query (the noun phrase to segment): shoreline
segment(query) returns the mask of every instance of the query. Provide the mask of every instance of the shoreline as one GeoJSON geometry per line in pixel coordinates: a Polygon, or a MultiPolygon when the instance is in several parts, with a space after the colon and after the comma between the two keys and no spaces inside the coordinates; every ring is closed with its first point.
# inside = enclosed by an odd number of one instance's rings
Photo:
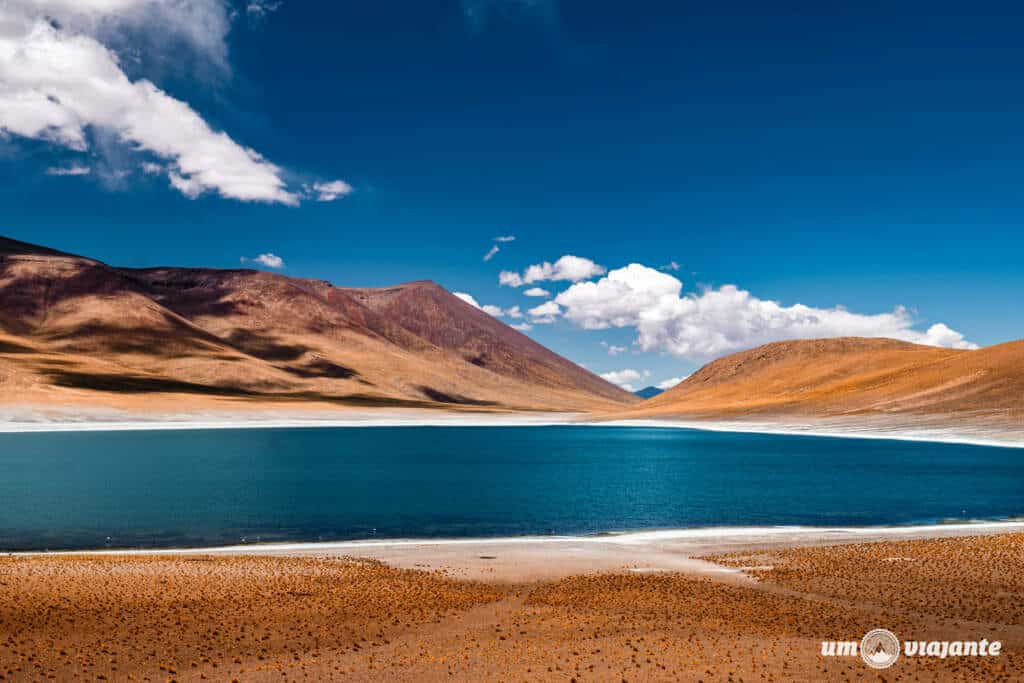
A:
{"type": "Polygon", "coordinates": [[[777,420],[611,419],[594,419],[584,413],[466,413],[429,410],[346,411],[342,414],[311,411],[165,413],[147,415],[105,410],[0,410],[0,434],[116,432],[127,431],[201,431],[208,430],[409,427],[538,427],[561,426],[684,429],[721,433],[737,433],[938,443],[1007,448],[1024,448],[1024,431],[966,424],[960,429],[923,423],[917,424],[871,416],[858,421],[822,419],[818,421],[798,420],[777,420]]]}
{"type": "Polygon", "coordinates": [[[1024,531],[1024,520],[1008,519],[925,524],[862,526],[819,526],[797,525],[757,526],[712,526],[644,529],[629,531],[606,531],[583,536],[533,536],[482,538],[392,539],[368,539],[345,541],[285,542],[202,547],[76,549],[64,550],[0,551],[2,557],[71,557],[222,556],[358,557],[362,558],[411,557],[421,560],[437,557],[453,558],[489,549],[500,549],[518,556],[537,552],[554,553],[564,549],[573,550],[587,549],[592,556],[631,556],[635,559],[650,555],[669,553],[688,557],[731,549],[784,548],[837,544],[984,536],[1024,531]]]}

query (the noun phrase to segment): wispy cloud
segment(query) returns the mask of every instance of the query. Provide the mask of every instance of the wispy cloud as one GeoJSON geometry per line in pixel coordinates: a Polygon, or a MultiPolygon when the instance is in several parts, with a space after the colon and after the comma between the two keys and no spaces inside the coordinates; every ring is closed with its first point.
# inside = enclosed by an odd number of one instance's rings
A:
{"type": "Polygon", "coordinates": [[[95,148],[105,138],[131,150],[135,164],[158,162],[170,185],[191,199],[210,192],[232,200],[298,205],[301,193],[289,187],[284,170],[227,134],[210,126],[189,104],[166,93],[146,78],[130,78],[122,68],[122,59],[110,45],[118,44],[127,55],[133,52],[122,44],[134,42],[145,47],[185,44],[209,62],[226,63],[226,38],[232,18],[223,0],[11,0],[0,5],[0,133],[40,141],[79,152],[95,148]]]}
{"type": "Polygon", "coordinates": [[[601,346],[605,348],[609,356],[615,356],[624,353],[628,350],[626,347],[609,344],[607,342],[601,341],[601,346]]]}
{"type": "Polygon", "coordinates": [[[500,243],[506,243],[515,241],[516,237],[513,235],[504,235],[502,236],[498,236],[494,238],[494,241],[500,243]]]}
{"type": "Polygon", "coordinates": [[[81,176],[90,174],[92,172],[90,167],[73,163],[72,165],[61,167],[51,167],[46,170],[46,174],[52,176],[81,176]]]}
{"type": "Polygon", "coordinates": [[[484,256],[482,260],[486,262],[491,260],[500,250],[499,246],[493,245],[484,256]]]}
{"type": "Polygon", "coordinates": [[[273,269],[282,269],[286,267],[283,259],[275,254],[270,252],[260,254],[254,258],[243,257],[239,260],[243,263],[255,263],[273,269]]]}
{"type": "Polygon", "coordinates": [[[282,6],[283,2],[279,0],[250,0],[246,5],[246,12],[251,18],[262,19],[276,11],[282,6]]]}

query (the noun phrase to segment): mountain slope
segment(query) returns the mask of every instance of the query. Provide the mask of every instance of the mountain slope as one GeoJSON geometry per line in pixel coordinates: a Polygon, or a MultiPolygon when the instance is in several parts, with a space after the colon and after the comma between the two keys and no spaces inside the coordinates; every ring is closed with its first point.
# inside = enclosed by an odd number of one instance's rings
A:
{"type": "Polygon", "coordinates": [[[65,400],[99,400],[103,397],[161,394],[226,397],[235,400],[315,400],[354,405],[459,405],[560,410],[608,408],[634,400],[630,395],[538,345],[432,283],[412,283],[382,290],[344,290],[322,281],[299,279],[261,271],[169,268],[129,269],[112,267],[94,260],[0,238],[0,385],[18,383],[20,400],[65,400]],[[394,291],[401,293],[389,306],[378,305],[394,291]]]}
{"type": "Polygon", "coordinates": [[[369,308],[391,319],[402,321],[402,325],[413,334],[441,348],[454,352],[463,360],[501,375],[553,388],[570,384],[611,400],[622,401],[626,392],[551,351],[491,316],[454,296],[433,282],[419,281],[382,289],[347,289],[341,290],[369,308]]]}
{"type": "Polygon", "coordinates": [[[707,418],[868,416],[873,415],[944,416],[1020,425],[1024,417],[1024,340],[971,351],[928,347],[887,339],[839,338],[775,343],[713,361],[672,389],[627,411],[630,417],[690,416],[707,418]]]}

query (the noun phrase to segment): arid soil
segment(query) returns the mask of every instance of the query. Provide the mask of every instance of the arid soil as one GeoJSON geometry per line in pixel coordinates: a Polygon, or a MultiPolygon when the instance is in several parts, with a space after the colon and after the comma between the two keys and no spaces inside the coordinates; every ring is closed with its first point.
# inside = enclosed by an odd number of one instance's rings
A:
{"type": "Polygon", "coordinates": [[[973,350],[961,350],[923,346],[889,339],[837,338],[778,342],[721,358],[708,364],[675,387],[643,403],[617,411],[612,419],[672,418],[718,420],[784,421],[807,423],[870,424],[872,420],[882,420],[908,428],[943,424],[965,432],[971,429],[1010,430],[1024,435],[1024,340],[973,350]]]}
{"type": "Polygon", "coordinates": [[[1024,534],[999,535],[788,549],[748,550],[706,558],[745,571],[715,579],[704,575],[620,570],[526,583],[466,581],[438,572],[394,569],[375,561],[339,558],[164,556],[7,557],[0,559],[0,675],[5,680],[351,680],[840,681],[1019,680],[1024,673],[1024,534]],[[875,627],[886,627],[905,639],[1001,640],[1004,649],[998,658],[903,658],[884,672],[870,669],[857,657],[822,658],[820,640],[856,640],[875,627]]]}

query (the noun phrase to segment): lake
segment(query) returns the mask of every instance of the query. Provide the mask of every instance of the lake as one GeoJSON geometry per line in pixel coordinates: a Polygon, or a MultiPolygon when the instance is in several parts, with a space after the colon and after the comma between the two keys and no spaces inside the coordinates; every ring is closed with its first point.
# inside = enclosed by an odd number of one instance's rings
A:
{"type": "Polygon", "coordinates": [[[746,525],[883,525],[1010,517],[1024,513],[1024,451],[1008,448],[897,441],[709,432],[670,428],[549,426],[541,427],[394,427],[0,434],[0,550],[197,546],[289,540],[300,541],[411,537],[471,537],[591,533],[618,530],[746,525]]]}

